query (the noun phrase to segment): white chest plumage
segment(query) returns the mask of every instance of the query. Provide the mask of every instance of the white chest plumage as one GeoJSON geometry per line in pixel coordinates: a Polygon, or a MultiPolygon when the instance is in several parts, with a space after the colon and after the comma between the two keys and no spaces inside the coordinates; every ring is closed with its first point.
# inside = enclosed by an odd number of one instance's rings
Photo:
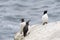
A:
{"type": "Polygon", "coordinates": [[[48,22],[48,15],[46,14],[45,13],[42,17],[42,22],[45,23],[43,22],[48,22]]]}
{"type": "Polygon", "coordinates": [[[20,22],[20,33],[22,34],[24,26],[26,25],[26,22],[22,22],[21,24],[20,22]]]}

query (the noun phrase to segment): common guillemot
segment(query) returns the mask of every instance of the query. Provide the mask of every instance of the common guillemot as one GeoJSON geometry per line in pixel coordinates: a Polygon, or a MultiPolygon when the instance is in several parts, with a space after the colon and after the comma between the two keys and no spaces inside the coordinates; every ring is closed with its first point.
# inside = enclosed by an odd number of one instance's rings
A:
{"type": "Polygon", "coordinates": [[[23,29],[23,36],[25,37],[26,36],[28,31],[30,30],[28,29],[30,20],[29,19],[26,23],[26,24],[23,29]]]}
{"type": "Polygon", "coordinates": [[[26,21],[25,23],[24,18],[21,19],[20,28],[20,34],[23,34],[23,29],[26,24],[26,21]]]}
{"type": "Polygon", "coordinates": [[[42,17],[42,21],[43,25],[47,24],[48,23],[48,19],[47,10],[45,10],[42,17]]]}

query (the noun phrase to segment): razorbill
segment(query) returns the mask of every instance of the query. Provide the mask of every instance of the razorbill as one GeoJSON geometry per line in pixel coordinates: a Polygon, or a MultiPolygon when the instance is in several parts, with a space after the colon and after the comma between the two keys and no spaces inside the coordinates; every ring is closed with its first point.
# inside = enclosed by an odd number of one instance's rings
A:
{"type": "Polygon", "coordinates": [[[28,28],[30,20],[29,19],[26,23],[26,24],[23,29],[23,36],[25,37],[26,36],[29,29],[28,28]]]}
{"type": "Polygon", "coordinates": [[[23,29],[26,24],[26,21],[25,23],[24,18],[21,19],[20,28],[20,34],[23,34],[23,29]]]}
{"type": "Polygon", "coordinates": [[[48,19],[47,10],[45,10],[42,17],[42,21],[43,25],[47,24],[48,23],[48,19]]]}

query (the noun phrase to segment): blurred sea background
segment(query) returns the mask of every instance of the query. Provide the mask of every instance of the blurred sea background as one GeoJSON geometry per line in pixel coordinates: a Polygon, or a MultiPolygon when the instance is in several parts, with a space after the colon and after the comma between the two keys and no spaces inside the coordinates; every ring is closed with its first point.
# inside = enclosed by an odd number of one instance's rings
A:
{"type": "Polygon", "coordinates": [[[25,18],[25,21],[31,19],[30,25],[39,24],[41,24],[41,18],[44,11],[44,10],[48,10],[49,22],[51,22],[60,21],[60,0],[0,0],[0,40],[14,40],[14,34],[19,31],[20,27],[20,20],[21,18],[25,18]]]}

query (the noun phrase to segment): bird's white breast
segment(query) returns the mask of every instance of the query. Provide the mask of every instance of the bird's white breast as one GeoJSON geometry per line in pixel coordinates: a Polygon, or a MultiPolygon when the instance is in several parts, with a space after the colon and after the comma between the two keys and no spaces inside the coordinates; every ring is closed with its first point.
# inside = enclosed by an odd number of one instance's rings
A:
{"type": "Polygon", "coordinates": [[[20,22],[20,34],[22,32],[24,27],[26,24],[26,22],[22,22],[21,24],[20,22]]]}
{"type": "Polygon", "coordinates": [[[48,15],[46,14],[42,16],[42,22],[48,22],[48,15]]]}

